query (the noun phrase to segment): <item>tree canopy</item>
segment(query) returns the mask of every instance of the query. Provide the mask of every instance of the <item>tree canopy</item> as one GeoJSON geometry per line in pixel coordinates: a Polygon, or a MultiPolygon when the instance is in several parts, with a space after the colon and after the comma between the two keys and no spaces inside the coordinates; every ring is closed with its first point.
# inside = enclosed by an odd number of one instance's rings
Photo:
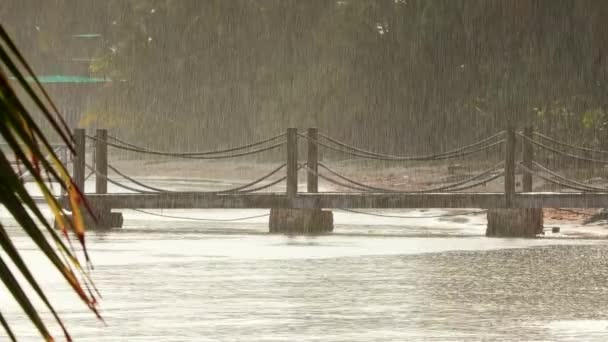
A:
{"type": "Polygon", "coordinates": [[[586,144],[607,144],[608,36],[608,2],[593,0],[540,0],[518,1],[490,0],[206,0],[137,0],[131,1],[57,0],[43,3],[33,0],[19,0],[0,9],[0,17],[17,38],[38,71],[86,69],[92,76],[110,78],[112,83],[99,88],[85,110],[99,125],[120,127],[125,135],[135,136],[142,126],[148,136],[138,140],[188,147],[221,142],[229,136],[237,142],[278,132],[289,126],[303,128],[315,126],[338,137],[393,152],[437,148],[478,137],[504,128],[510,123],[518,127],[534,124],[544,130],[567,135],[586,144]],[[74,37],[79,34],[98,34],[100,38],[74,37]],[[65,59],[91,57],[86,62],[65,59]]]}

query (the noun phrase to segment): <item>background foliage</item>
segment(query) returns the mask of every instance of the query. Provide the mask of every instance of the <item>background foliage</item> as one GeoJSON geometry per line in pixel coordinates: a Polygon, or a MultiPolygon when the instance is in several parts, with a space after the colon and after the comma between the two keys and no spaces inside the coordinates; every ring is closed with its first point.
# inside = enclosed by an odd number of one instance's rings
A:
{"type": "Polygon", "coordinates": [[[120,127],[123,135],[153,144],[185,148],[241,142],[278,132],[289,126],[305,128],[313,125],[342,139],[364,145],[373,145],[387,152],[407,152],[439,149],[459,141],[469,141],[505,127],[509,120],[520,126],[532,122],[547,133],[562,134],[585,145],[607,148],[608,32],[608,2],[593,0],[536,0],[522,1],[488,0],[210,0],[112,0],[106,1],[84,0],[11,0],[0,8],[0,16],[40,72],[67,72],[82,68],[96,76],[112,78],[112,82],[95,90],[94,98],[83,110],[88,117],[81,124],[120,127]],[[80,33],[99,33],[101,38],[84,42],[71,36],[80,33]],[[65,60],[85,53],[94,59],[85,63],[65,60]]]}

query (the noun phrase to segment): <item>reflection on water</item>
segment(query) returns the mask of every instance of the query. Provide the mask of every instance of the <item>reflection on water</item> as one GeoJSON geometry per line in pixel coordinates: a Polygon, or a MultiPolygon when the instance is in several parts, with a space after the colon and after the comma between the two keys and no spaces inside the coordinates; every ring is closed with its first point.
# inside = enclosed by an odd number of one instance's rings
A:
{"type": "MultiPolygon", "coordinates": [[[[95,280],[103,295],[103,313],[108,327],[96,321],[50,271],[43,271],[46,265],[23,237],[17,237],[27,256],[45,276],[42,280],[78,341],[397,341],[416,340],[435,341],[489,340],[576,341],[605,341],[608,337],[608,246],[602,241],[562,239],[558,240],[486,239],[476,216],[466,223],[446,223],[435,228],[411,226],[413,230],[424,229],[429,236],[408,235],[407,226],[352,224],[347,220],[360,221],[358,216],[344,214],[335,234],[314,238],[264,235],[266,224],[263,218],[252,223],[222,224],[159,220],[128,214],[126,229],[90,236],[89,244],[96,265],[95,280]]],[[[2,312],[13,319],[22,341],[38,340],[33,329],[6,294],[1,294],[2,312]]]]}

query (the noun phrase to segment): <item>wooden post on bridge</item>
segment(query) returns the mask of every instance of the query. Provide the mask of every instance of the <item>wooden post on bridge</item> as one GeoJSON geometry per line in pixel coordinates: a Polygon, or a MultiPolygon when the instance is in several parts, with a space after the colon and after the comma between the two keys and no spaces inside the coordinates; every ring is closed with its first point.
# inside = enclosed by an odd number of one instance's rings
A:
{"type": "MultiPolygon", "coordinates": [[[[297,234],[321,234],[328,233],[333,231],[333,212],[315,208],[294,208],[292,200],[297,196],[298,190],[298,163],[297,128],[288,128],[287,133],[287,189],[286,193],[290,203],[291,208],[271,208],[269,220],[269,233],[297,234]]],[[[317,146],[312,139],[317,140],[317,128],[310,128],[307,133],[309,138],[308,149],[308,167],[312,170],[317,170],[317,146]]],[[[317,192],[317,184],[316,174],[309,171],[307,175],[307,190],[310,192],[317,192]]]]}
{"type": "Polygon", "coordinates": [[[297,128],[287,128],[287,148],[286,146],[287,153],[287,169],[286,174],[287,178],[286,183],[286,193],[288,197],[293,197],[297,194],[298,188],[298,159],[297,132],[297,128]]]}
{"type": "MultiPolygon", "coordinates": [[[[61,146],[59,152],[59,156],[61,163],[67,167],[67,165],[69,161],[68,155],[69,155],[67,146],[61,146]]],[[[62,187],[61,186],[60,195],[61,197],[65,197],[67,194],[66,190],[62,187]]]]}
{"type": "MultiPolygon", "coordinates": [[[[510,126],[506,133],[505,167],[504,184],[505,208],[489,209],[487,213],[487,223],[486,236],[503,237],[534,237],[539,234],[543,234],[543,213],[541,208],[513,208],[513,199],[515,195],[515,154],[516,146],[515,133],[514,129],[510,126]]],[[[524,184],[524,192],[528,188],[524,184]]],[[[524,156],[526,147],[524,144],[524,156]]],[[[525,159],[531,162],[531,159],[525,159]]]]}
{"type": "MultiPolygon", "coordinates": [[[[523,146],[522,151],[522,162],[525,167],[532,170],[532,164],[534,151],[532,143],[526,139],[522,139],[523,146]]],[[[528,172],[524,171],[522,180],[523,192],[533,192],[533,181],[532,174],[528,172]]],[[[526,138],[532,139],[533,131],[533,127],[525,127],[523,134],[526,138]]]]}
{"type": "Polygon", "coordinates": [[[318,128],[309,128],[307,132],[308,138],[308,150],[307,148],[308,155],[307,162],[307,166],[309,170],[307,173],[307,192],[312,193],[318,193],[318,146],[316,142],[318,138],[318,128]]]}
{"type": "MultiPolygon", "coordinates": [[[[98,194],[107,194],[108,174],[108,156],[107,133],[107,129],[96,129],[95,152],[95,160],[96,182],[95,192],[98,194]]],[[[89,220],[88,225],[100,229],[118,228],[122,227],[123,221],[122,213],[113,213],[110,206],[105,205],[94,208],[96,216],[96,220],[89,220]]]]}
{"type": "Polygon", "coordinates": [[[73,159],[73,179],[76,186],[84,193],[85,189],[85,158],[86,160],[85,152],[86,154],[85,145],[85,130],[78,128],[74,129],[74,133],[75,155],[73,159]]]}
{"type": "Polygon", "coordinates": [[[96,194],[107,194],[107,181],[108,169],[107,146],[107,129],[96,129],[95,152],[95,160],[96,158],[95,167],[97,176],[96,177],[96,194]]]}
{"type": "Polygon", "coordinates": [[[505,205],[508,208],[512,207],[512,202],[515,191],[515,149],[516,147],[515,132],[513,128],[509,127],[506,132],[505,160],[504,175],[504,183],[505,205]]]}

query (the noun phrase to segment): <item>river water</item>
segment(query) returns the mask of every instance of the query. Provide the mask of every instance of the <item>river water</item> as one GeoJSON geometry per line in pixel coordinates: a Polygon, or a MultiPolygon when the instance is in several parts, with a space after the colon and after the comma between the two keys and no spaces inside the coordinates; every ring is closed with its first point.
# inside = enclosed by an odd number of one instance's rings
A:
{"type": "MultiPolygon", "coordinates": [[[[314,237],[291,237],[265,234],[267,217],[237,223],[214,223],[162,218],[125,210],[125,227],[121,230],[89,235],[88,243],[95,265],[93,276],[103,296],[101,306],[106,325],[99,322],[79,303],[17,228],[10,230],[69,326],[77,341],[460,341],[468,340],[601,341],[608,340],[608,245],[602,240],[565,238],[528,240],[520,239],[490,239],[483,237],[484,216],[476,215],[445,219],[401,219],[370,217],[352,213],[336,212],[336,231],[333,235],[314,237]]],[[[38,335],[3,289],[0,296],[2,313],[9,318],[22,341],[38,341],[38,335]]],[[[205,211],[170,211],[174,215],[204,218],[217,217],[225,218],[263,214],[261,210],[209,210],[205,211]]],[[[433,215],[443,211],[413,211],[407,215],[433,215]]]]}

